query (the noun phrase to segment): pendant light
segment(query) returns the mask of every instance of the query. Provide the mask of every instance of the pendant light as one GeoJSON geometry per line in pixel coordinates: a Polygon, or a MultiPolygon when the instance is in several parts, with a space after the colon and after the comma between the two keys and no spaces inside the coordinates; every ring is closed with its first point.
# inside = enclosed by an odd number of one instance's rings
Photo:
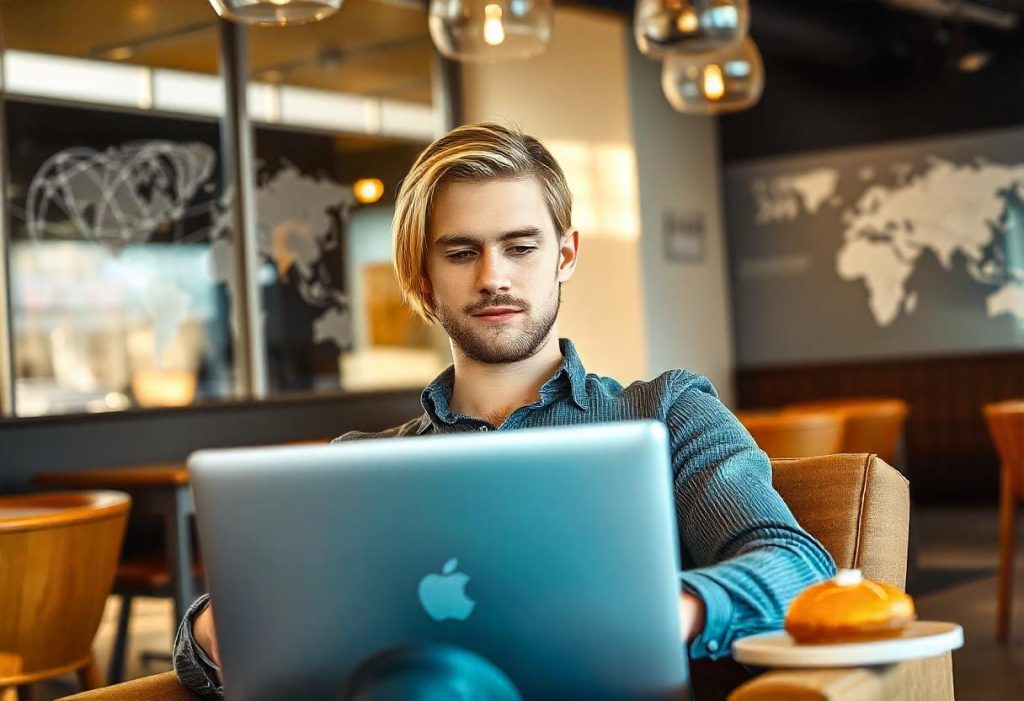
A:
{"type": "Polygon", "coordinates": [[[740,43],[718,51],[695,55],[677,52],[665,56],[662,75],[662,86],[666,97],[675,110],[683,113],[716,115],[742,110],[753,106],[758,102],[764,87],[764,69],[760,54],[754,42],[749,37],[740,43]]]}
{"type": "Polygon", "coordinates": [[[701,53],[721,49],[740,42],[747,34],[749,26],[749,9],[748,0],[637,0],[635,10],[634,29],[637,45],[643,54],[652,58],[660,58],[669,53],[701,53]]]}
{"type": "Polygon", "coordinates": [[[430,0],[428,24],[431,36],[439,52],[447,58],[459,61],[488,63],[533,57],[544,52],[549,40],[553,21],[552,0],[430,0]]]}
{"type": "Polygon", "coordinates": [[[253,25],[267,25],[284,26],[320,20],[333,14],[340,9],[343,0],[210,0],[211,4],[219,16],[230,20],[253,25]]]}

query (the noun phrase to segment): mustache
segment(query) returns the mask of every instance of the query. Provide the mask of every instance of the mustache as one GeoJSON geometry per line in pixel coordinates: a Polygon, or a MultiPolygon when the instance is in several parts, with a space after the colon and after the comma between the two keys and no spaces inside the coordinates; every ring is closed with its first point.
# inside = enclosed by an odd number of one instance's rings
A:
{"type": "Polygon", "coordinates": [[[530,311],[530,304],[526,301],[507,294],[497,294],[486,299],[468,306],[464,308],[464,312],[471,315],[481,313],[490,308],[511,307],[523,311],[530,311]]]}

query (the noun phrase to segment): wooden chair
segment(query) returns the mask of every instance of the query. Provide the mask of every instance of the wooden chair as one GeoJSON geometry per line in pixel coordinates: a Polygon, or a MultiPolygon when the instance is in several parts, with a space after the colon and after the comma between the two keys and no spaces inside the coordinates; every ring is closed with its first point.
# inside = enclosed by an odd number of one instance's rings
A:
{"type": "Polygon", "coordinates": [[[894,466],[906,475],[906,469],[901,456],[905,422],[909,414],[909,405],[903,399],[862,397],[822,400],[788,405],[785,410],[802,412],[819,411],[832,411],[841,413],[844,419],[843,436],[840,451],[844,453],[875,453],[889,464],[894,466]]]}
{"type": "Polygon", "coordinates": [[[120,492],[69,492],[0,497],[0,699],[20,695],[27,699],[27,685],[55,676],[75,671],[83,688],[92,689],[103,685],[94,661],[91,646],[112,587],[131,499],[120,492]]]}
{"type": "Polygon", "coordinates": [[[737,417],[751,434],[758,446],[772,458],[808,457],[833,454],[839,452],[843,435],[843,415],[836,412],[799,412],[775,411],[771,412],[738,412],[737,417]]]}
{"type": "Polygon", "coordinates": [[[984,405],[984,410],[990,433],[1000,459],[1000,551],[997,608],[997,639],[1004,643],[1008,641],[1011,625],[1014,569],[1016,505],[1024,499],[1024,400],[1015,400],[984,405]]]}

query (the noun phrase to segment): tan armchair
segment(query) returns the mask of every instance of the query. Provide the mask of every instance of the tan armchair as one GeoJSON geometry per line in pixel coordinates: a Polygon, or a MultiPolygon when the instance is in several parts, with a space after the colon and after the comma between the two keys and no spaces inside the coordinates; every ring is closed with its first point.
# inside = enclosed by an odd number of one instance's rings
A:
{"type": "MultiPolygon", "coordinates": [[[[827,548],[840,567],[862,569],[867,576],[902,588],[905,583],[909,512],[909,483],[897,471],[872,454],[850,454],[807,458],[773,460],[773,482],[801,524],[827,548]]],[[[953,698],[951,655],[947,654],[932,658],[879,667],[811,670],[775,670],[756,676],[731,660],[715,662],[698,661],[692,666],[696,701],[727,698],[731,701],[942,701],[953,698]]],[[[181,687],[172,672],[70,697],[76,701],[194,701],[195,697],[181,687]]]]}
{"type": "MultiPolygon", "coordinates": [[[[909,525],[909,483],[900,473],[873,454],[842,454],[810,458],[773,460],[773,483],[802,526],[823,544],[841,568],[860,568],[866,577],[905,588],[909,525]]],[[[946,701],[954,698],[951,653],[935,657],[876,667],[804,670],[775,670],[767,672],[743,684],[728,696],[729,701],[773,701],[778,700],[827,701],[946,701]]]]}

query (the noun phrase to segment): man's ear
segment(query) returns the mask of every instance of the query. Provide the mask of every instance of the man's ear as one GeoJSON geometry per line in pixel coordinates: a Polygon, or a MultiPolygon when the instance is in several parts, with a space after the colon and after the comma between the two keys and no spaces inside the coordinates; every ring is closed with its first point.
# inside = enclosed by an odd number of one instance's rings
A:
{"type": "Polygon", "coordinates": [[[420,290],[423,295],[429,297],[433,293],[432,285],[429,279],[426,275],[422,275],[420,279],[420,290]]]}
{"type": "Polygon", "coordinates": [[[560,242],[559,263],[557,275],[558,282],[566,282],[573,276],[578,258],[579,248],[579,233],[577,229],[573,228],[569,228],[564,232],[560,238],[560,242]]]}

